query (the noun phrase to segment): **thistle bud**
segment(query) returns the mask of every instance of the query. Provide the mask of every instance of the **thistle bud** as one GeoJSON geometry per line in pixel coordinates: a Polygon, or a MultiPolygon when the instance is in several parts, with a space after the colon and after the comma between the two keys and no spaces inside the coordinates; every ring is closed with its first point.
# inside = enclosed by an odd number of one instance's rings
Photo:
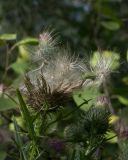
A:
{"type": "Polygon", "coordinates": [[[56,36],[52,36],[52,32],[50,32],[50,33],[46,31],[47,32],[43,32],[43,33],[39,35],[39,50],[48,51],[54,49],[56,44],[57,44],[57,38],[54,37],[56,36]]]}
{"type": "Polygon", "coordinates": [[[122,139],[128,139],[128,126],[124,120],[122,119],[121,121],[121,119],[117,122],[116,126],[115,130],[116,130],[118,137],[122,139]]]}
{"type": "Polygon", "coordinates": [[[50,148],[57,152],[59,152],[63,151],[64,147],[64,142],[58,138],[53,138],[49,140],[48,139],[48,144],[50,148]]]}
{"type": "Polygon", "coordinates": [[[2,84],[0,84],[0,94],[2,94],[4,89],[4,85],[2,84]]]}
{"type": "Polygon", "coordinates": [[[110,102],[108,101],[110,101],[108,97],[104,95],[97,97],[97,101],[96,105],[99,106],[108,106],[110,102]]]}
{"type": "Polygon", "coordinates": [[[115,57],[109,56],[111,57],[103,56],[102,54],[98,53],[94,55],[96,60],[96,63],[95,64],[91,64],[91,71],[94,76],[95,74],[96,79],[95,77],[94,84],[95,84],[99,86],[105,81],[109,78],[109,76],[112,71],[112,67],[115,57]]]}
{"type": "Polygon", "coordinates": [[[44,44],[44,46],[49,44],[49,41],[53,40],[52,39],[52,38],[49,33],[45,32],[39,35],[39,41],[43,46],[44,44]]]}

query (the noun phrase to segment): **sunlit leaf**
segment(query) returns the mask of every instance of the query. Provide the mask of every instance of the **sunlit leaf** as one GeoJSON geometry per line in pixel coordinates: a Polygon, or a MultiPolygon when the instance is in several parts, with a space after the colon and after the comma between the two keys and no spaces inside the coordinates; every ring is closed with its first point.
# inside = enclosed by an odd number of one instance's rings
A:
{"type": "Polygon", "coordinates": [[[21,56],[24,60],[28,60],[29,58],[29,53],[25,47],[24,45],[20,45],[19,48],[18,46],[19,52],[21,56]]]}
{"type": "Polygon", "coordinates": [[[81,109],[86,110],[88,110],[93,103],[95,103],[96,99],[97,96],[100,95],[100,94],[96,87],[91,87],[93,88],[90,87],[86,88],[86,89],[79,92],[75,94],[74,93],[74,97],[73,95],[75,101],[78,107],[80,105],[84,102],[84,98],[86,100],[91,100],[87,103],[89,104],[84,104],[81,108],[81,109]]]}
{"type": "Polygon", "coordinates": [[[116,123],[119,119],[119,116],[113,115],[111,115],[109,119],[109,123],[112,124],[116,123]]]}
{"type": "Polygon", "coordinates": [[[117,96],[119,101],[123,104],[127,106],[128,106],[128,98],[126,97],[121,96],[117,96]]]}
{"type": "Polygon", "coordinates": [[[38,39],[34,38],[30,38],[32,37],[28,38],[30,37],[26,38],[20,41],[15,44],[16,46],[28,44],[31,45],[37,45],[38,43],[38,39]]]}
{"type": "Polygon", "coordinates": [[[105,136],[107,140],[108,138],[107,142],[112,143],[117,143],[118,140],[117,137],[116,133],[114,131],[111,131],[107,132],[107,134],[105,136]]]}
{"type": "Polygon", "coordinates": [[[4,34],[0,35],[0,40],[15,40],[16,38],[16,34],[4,34]]]}
{"type": "Polygon", "coordinates": [[[109,30],[113,30],[114,31],[119,29],[120,28],[120,24],[118,22],[112,21],[103,21],[101,24],[103,27],[109,30]]]}

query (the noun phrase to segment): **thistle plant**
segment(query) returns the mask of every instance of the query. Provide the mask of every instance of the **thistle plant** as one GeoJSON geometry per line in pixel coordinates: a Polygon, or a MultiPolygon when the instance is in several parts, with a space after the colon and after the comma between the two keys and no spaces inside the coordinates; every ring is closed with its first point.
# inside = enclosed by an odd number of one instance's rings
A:
{"type": "Polygon", "coordinates": [[[112,61],[109,59],[105,60],[102,56],[94,67],[89,62],[90,68],[84,61],[77,56],[70,54],[69,49],[63,49],[58,46],[56,39],[51,36],[51,33],[43,32],[39,37],[39,44],[33,51],[31,60],[34,64],[33,69],[26,73],[24,84],[21,90],[17,90],[18,98],[20,103],[20,107],[24,122],[27,125],[21,130],[14,117],[15,130],[16,132],[15,141],[19,151],[21,160],[39,160],[58,159],[62,160],[66,159],[73,160],[81,160],[85,159],[89,160],[98,159],[100,155],[96,154],[98,150],[106,140],[105,135],[110,128],[109,121],[110,114],[109,105],[110,102],[108,97],[104,95],[97,98],[97,103],[91,105],[88,110],[84,110],[81,108],[85,103],[87,106],[91,99],[83,99],[83,103],[79,105],[76,104],[73,98],[74,93],[84,89],[86,91],[87,86],[94,87],[98,82],[102,84],[111,71],[111,67],[112,61]],[[90,86],[88,82],[93,82],[91,86],[90,86]]]}

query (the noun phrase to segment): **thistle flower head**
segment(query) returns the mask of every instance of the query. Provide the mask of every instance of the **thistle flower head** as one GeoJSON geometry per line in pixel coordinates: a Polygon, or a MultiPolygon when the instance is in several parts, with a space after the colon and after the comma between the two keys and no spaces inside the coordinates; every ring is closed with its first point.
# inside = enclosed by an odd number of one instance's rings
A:
{"type": "Polygon", "coordinates": [[[56,88],[52,89],[51,88],[42,75],[40,75],[37,80],[36,83],[37,84],[32,83],[28,76],[27,78],[26,76],[25,84],[26,88],[25,94],[26,92],[27,100],[28,104],[35,110],[41,110],[54,111],[65,104],[68,101],[70,97],[70,91],[68,90],[73,89],[68,87],[71,87],[69,83],[69,85],[65,85],[62,83],[59,84],[56,88]]]}
{"type": "Polygon", "coordinates": [[[46,64],[43,59],[41,64],[39,62],[37,68],[34,69],[27,73],[26,82],[25,80],[26,88],[26,95],[28,95],[28,102],[33,108],[38,109],[45,106],[43,105],[48,102],[49,110],[51,110],[51,108],[57,108],[60,106],[64,106],[64,104],[71,96],[73,91],[82,87],[84,81],[82,77],[83,72],[85,72],[86,68],[84,63],[74,56],[69,55],[69,51],[60,49],[59,51],[59,48],[56,54],[52,53],[52,54],[46,64]]]}
{"type": "Polygon", "coordinates": [[[43,106],[44,106],[45,100],[49,105],[50,109],[61,105],[63,106],[66,99],[68,100],[68,99],[72,94],[74,90],[79,89],[84,85],[85,86],[92,84],[92,81],[95,83],[102,83],[110,73],[111,71],[111,67],[113,60],[111,57],[105,57],[99,54],[97,58],[97,60],[95,64],[91,66],[91,72],[94,78],[93,81],[92,79],[87,77],[83,77],[87,72],[87,75],[89,71],[85,64],[78,57],[72,56],[71,55],[69,51],[70,50],[60,48],[56,46],[56,39],[53,38],[49,32],[43,32],[39,37],[39,45],[36,50],[34,54],[36,61],[33,61],[36,65],[35,69],[32,70],[27,73],[26,83],[25,81],[27,92],[26,92],[28,96],[28,101],[33,108],[39,108],[43,106]]]}
{"type": "Polygon", "coordinates": [[[56,40],[53,38],[52,33],[51,31],[51,33],[47,32],[44,32],[40,34],[39,37],[39,46],[42,51],[45,50],[49,49],[47,50],[49,50],[54,48],[56,44],[56,40]]]}
{"type": "Polygon", "coordinates": [[[32,61],[35,63],[39,63],[37,64],[42,63],[40,64],[44,63],[49,60],[52,56],[56,49],[57,42],[58,40],[54,34],[53,35],[53,31],[49,32],[47,31],[45,31],[39,35],[39,45],[36,47],[32,49],[35,51],[32,51],[32,61]]]}
{"type": "Polygon", "coordinates": [[[66,49],[64,52],[60,53],[59,53],[51,60],[49,64],[48,64],[42,68],[42,72],[46,80],[50,85],[53,90],[55,89],[53,88],[58,88],[57,86],[61,84],[61,90],[64,87],[70,86],[69,89],[71,92],[71,88],[77,88],[77,86],[81,85],[83,82],[82,76],[83,70],[82,68],[84,68],[82,62],[77,59],[74,58],[76,57],[71,57],[70,55],[66,53],[66,49]]]}
{"type": "Polygon", "coordinates": [[[99,53],[98,53],[93,56],[95,56],[94,59],[95,57],[95,62],[91,64],[91,71],[96,78],[95,77],[95,82],[96,84],[100,84],[104,82],[108,77],[109,75],[112,71],[112,67],[114,60],[114,56],[106,56],[99,53]]]}

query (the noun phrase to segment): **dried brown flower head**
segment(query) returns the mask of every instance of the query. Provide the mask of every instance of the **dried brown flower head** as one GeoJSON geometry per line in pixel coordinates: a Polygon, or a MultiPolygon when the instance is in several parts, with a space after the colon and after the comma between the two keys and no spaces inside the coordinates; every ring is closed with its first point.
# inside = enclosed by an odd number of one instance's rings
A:
{"type": "Polygon", "coordinates": [[[37,79],[37,85],[33,84],[29,78],[30,77],[26,77],[25,84],[27,90],[26,91],[27,101],[30,106],[35,110],[45,110],[52,111],[58,109],[58,107],[62,106],[70,99],[72,90],[82,85],[82,82],[77,86],[69,84],[64,84],[62,83],[58,84],[57,88],[51,89],[49,85],[46,81],[42,75],[39,76],[41,77],[37,79]]]}
{"type": "Polygon", "coordinates": [[[40,108],[45,109],[52,110],[57,108],[60,106],[64,106],[65,102],[66,102],[70,99],[72,94],[74,90],[79,89],[81,88],[84,82],[82,75],[85,72],[86,68],[84,64],[77,58],[76,58],[69,56],[69,52],[68,55],[65,49],[63,52],[59,53],[56,54],[53,58],[49,60],[50,61],[37,69],[39,70],[33,70],[28,73],[26,77],[25,83],[26,89],[26,93],[29,105],[33,108],[37,110],[42,109],[40,108]]]}

